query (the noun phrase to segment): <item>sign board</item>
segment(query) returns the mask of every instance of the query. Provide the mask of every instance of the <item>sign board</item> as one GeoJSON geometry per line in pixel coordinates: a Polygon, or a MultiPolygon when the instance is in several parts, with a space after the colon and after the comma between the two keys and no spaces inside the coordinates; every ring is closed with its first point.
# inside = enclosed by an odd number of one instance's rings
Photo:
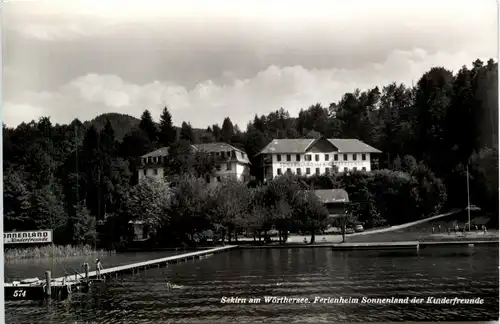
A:
{"type": "Polygon", "coordinates": [[[308,161],[306,162],[282,162],[278,163],[279,167],[282,168],[290,168],[297,167],[295,168],[310,167],[314,168],[321,167],[332,167],[333,164],[339,168],[346,167],[361,167],[366,165],[364,163],[354,162],[348,162],[338,161],[340,162],[335,161],[335,163],[331,162],[324,162],[308,161]]]}
{"type": "Polygon", "coordinates": [[[52,230],[39,230],[35,231],[31,231],[11,232],[4,232],[4,244],[18,244],[41,243],[51,243],[53,239],[52,230]]]}

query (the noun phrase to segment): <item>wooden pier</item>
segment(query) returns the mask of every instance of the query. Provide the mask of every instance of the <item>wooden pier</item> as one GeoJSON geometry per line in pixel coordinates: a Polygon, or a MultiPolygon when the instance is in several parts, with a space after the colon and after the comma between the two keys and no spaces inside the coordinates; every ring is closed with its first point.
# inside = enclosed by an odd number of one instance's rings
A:
{"type": "Polygon", "coordinates": [[[424,241],[420,242],[420,247],[422,248],[436,246],[468,246],[483,245],[498,246],[500,241],[496,240],[458,240],[456,241],[424,241]]]}
{"type": "MultiPolygon", "coordinates": [[[[100,271],[100,276],[112,275],[116,275],[120,273],[133,273],[150,268],[155,267],[159,268],[168,264],[181,262],[186,261],[192,259],[197,259],[201,258],[205,256],[209,256],[214,254],[236,248],[236,245],[232,245],[230,246],[226,246],[205,250],[177,255],[156,259],[120,266],[110,268],[106,268],[100,271]]],[[[87,276],[92,279],[97,277],[97,271],[90,271],[87,276]]],[[[62,280],[62,276],[61,278],[57,278],[54,280],[62,280]]]]}
{"type": "Polygon", "coordinates": [[[428,247],[445,246],[454,246],[473,247],[476,245],[487,245],[498,246],[499,242],[498,240],[493,241],[491,240],[465,240],[449,241],[443,240],[445,241],[411,241],[389,242],[344,243],[340,243],[331,245],[332,250],[385,250],[411,250],[409,249],[417,250],[428,247]]]}
{"type": "Polygon", "coordinates": [[[342,243],[334,244],[331,246],[333,250],[388,250],[386,249],[393,250],[399,250],[403,249],[407,250],[410,249],[415,250],[419,248],[419,241],[406,241],[404,242],[378,242],[356,243],[342,243]]]}
{"type": "MultiPolygon", "coordinates": [[[[73,274],[65,277],[51,278],[50,271],[46,271],[46,280],[32,279],[27,279],[16,282],[8,283],[4,283],[5,300],[41,300],[52,297],[59,299],[63,299],[69,296],[72,292],[79,291],[85,291],[90,287],[92,282],[99,281],[96,271],[87,271],[83,273],[76,272],[73,274]]],[[[159,268],[168,264],[175,263],[179,263],[184,261],[198,259],[221,252],[236,248],[236,245],[230,245],[216,248],[177,255],[130,264],[104,269],[100,271],[100,276],[104,278],[122,273],[138,273],[139,271],[154,267],[159,268]]]]}

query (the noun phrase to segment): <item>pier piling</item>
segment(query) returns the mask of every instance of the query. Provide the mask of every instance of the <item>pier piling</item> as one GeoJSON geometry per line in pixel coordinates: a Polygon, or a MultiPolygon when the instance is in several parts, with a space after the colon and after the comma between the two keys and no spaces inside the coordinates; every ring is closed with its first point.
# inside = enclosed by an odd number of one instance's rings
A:
{"type": "Polygon", "coordinates": [[[83,268],[84,266],[85,278],[87,281],[89,278],[89,265],[88,263],[84,263],[83,268]]]}
{"type": "Polygon", "coordinates": [[[52,296],[51,295],[51,284],[52,280],[51,275],[51,271],[46,270],[48,271],[45,272],[46,286],[46,290],[45,292],[48,297],[52,296]]]}

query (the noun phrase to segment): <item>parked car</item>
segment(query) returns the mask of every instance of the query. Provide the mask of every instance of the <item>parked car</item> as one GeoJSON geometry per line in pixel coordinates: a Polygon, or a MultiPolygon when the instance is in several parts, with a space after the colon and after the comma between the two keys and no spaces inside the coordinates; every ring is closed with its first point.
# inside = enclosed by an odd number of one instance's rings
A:
{"type": "Polygon", "coordinates": [[[364,230],[364,229],[363,225],[359,224],[357,225],[356,225],[354,230],[356,231],[354,232],[363,232],[364,230]]]}
{"type": "Polygon", "coordinates": [[[352,228],[347,228],[345,233],[347,234],[351,234],[355,233],[355,230],[352,228]]]}

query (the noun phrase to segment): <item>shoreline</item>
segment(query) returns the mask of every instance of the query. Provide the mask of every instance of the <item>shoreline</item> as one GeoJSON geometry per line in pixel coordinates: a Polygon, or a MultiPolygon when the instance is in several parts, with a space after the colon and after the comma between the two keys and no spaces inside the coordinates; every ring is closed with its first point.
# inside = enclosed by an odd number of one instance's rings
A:
{"type": "MultiPolygon", "coordinates": [[[[378,242],[374,241],[368,242],[321,243],[308,244],[300,243],[270,244],[267,245],[241,244],[241,242],[233,242],[226,246],[236,245],[238,249],[247,250],[256,249],[271,249],[318,248],[342,248],[346,247],[356,249],[362,249],[366,247],[380,247],[384,248],[393,246],[413,244],[418,245],[422,248],[436,246],[467,246],[471,244],[482,246],[489,245],[499,245],[499,237],[491,238],[464,240],[448,240],[434,241],[430,240],[410,241],[394,241],[378,242]]],[[[154,248],[150,249],[137,249],[125,251],[130,253],[137,252],[149,252],[174,251],[176,248],[154,248]]],[[[192,251],[210,249],[221,245],[215,246],[201,246],[179,250],[179,252],[188,251],[192,251]]]]}

